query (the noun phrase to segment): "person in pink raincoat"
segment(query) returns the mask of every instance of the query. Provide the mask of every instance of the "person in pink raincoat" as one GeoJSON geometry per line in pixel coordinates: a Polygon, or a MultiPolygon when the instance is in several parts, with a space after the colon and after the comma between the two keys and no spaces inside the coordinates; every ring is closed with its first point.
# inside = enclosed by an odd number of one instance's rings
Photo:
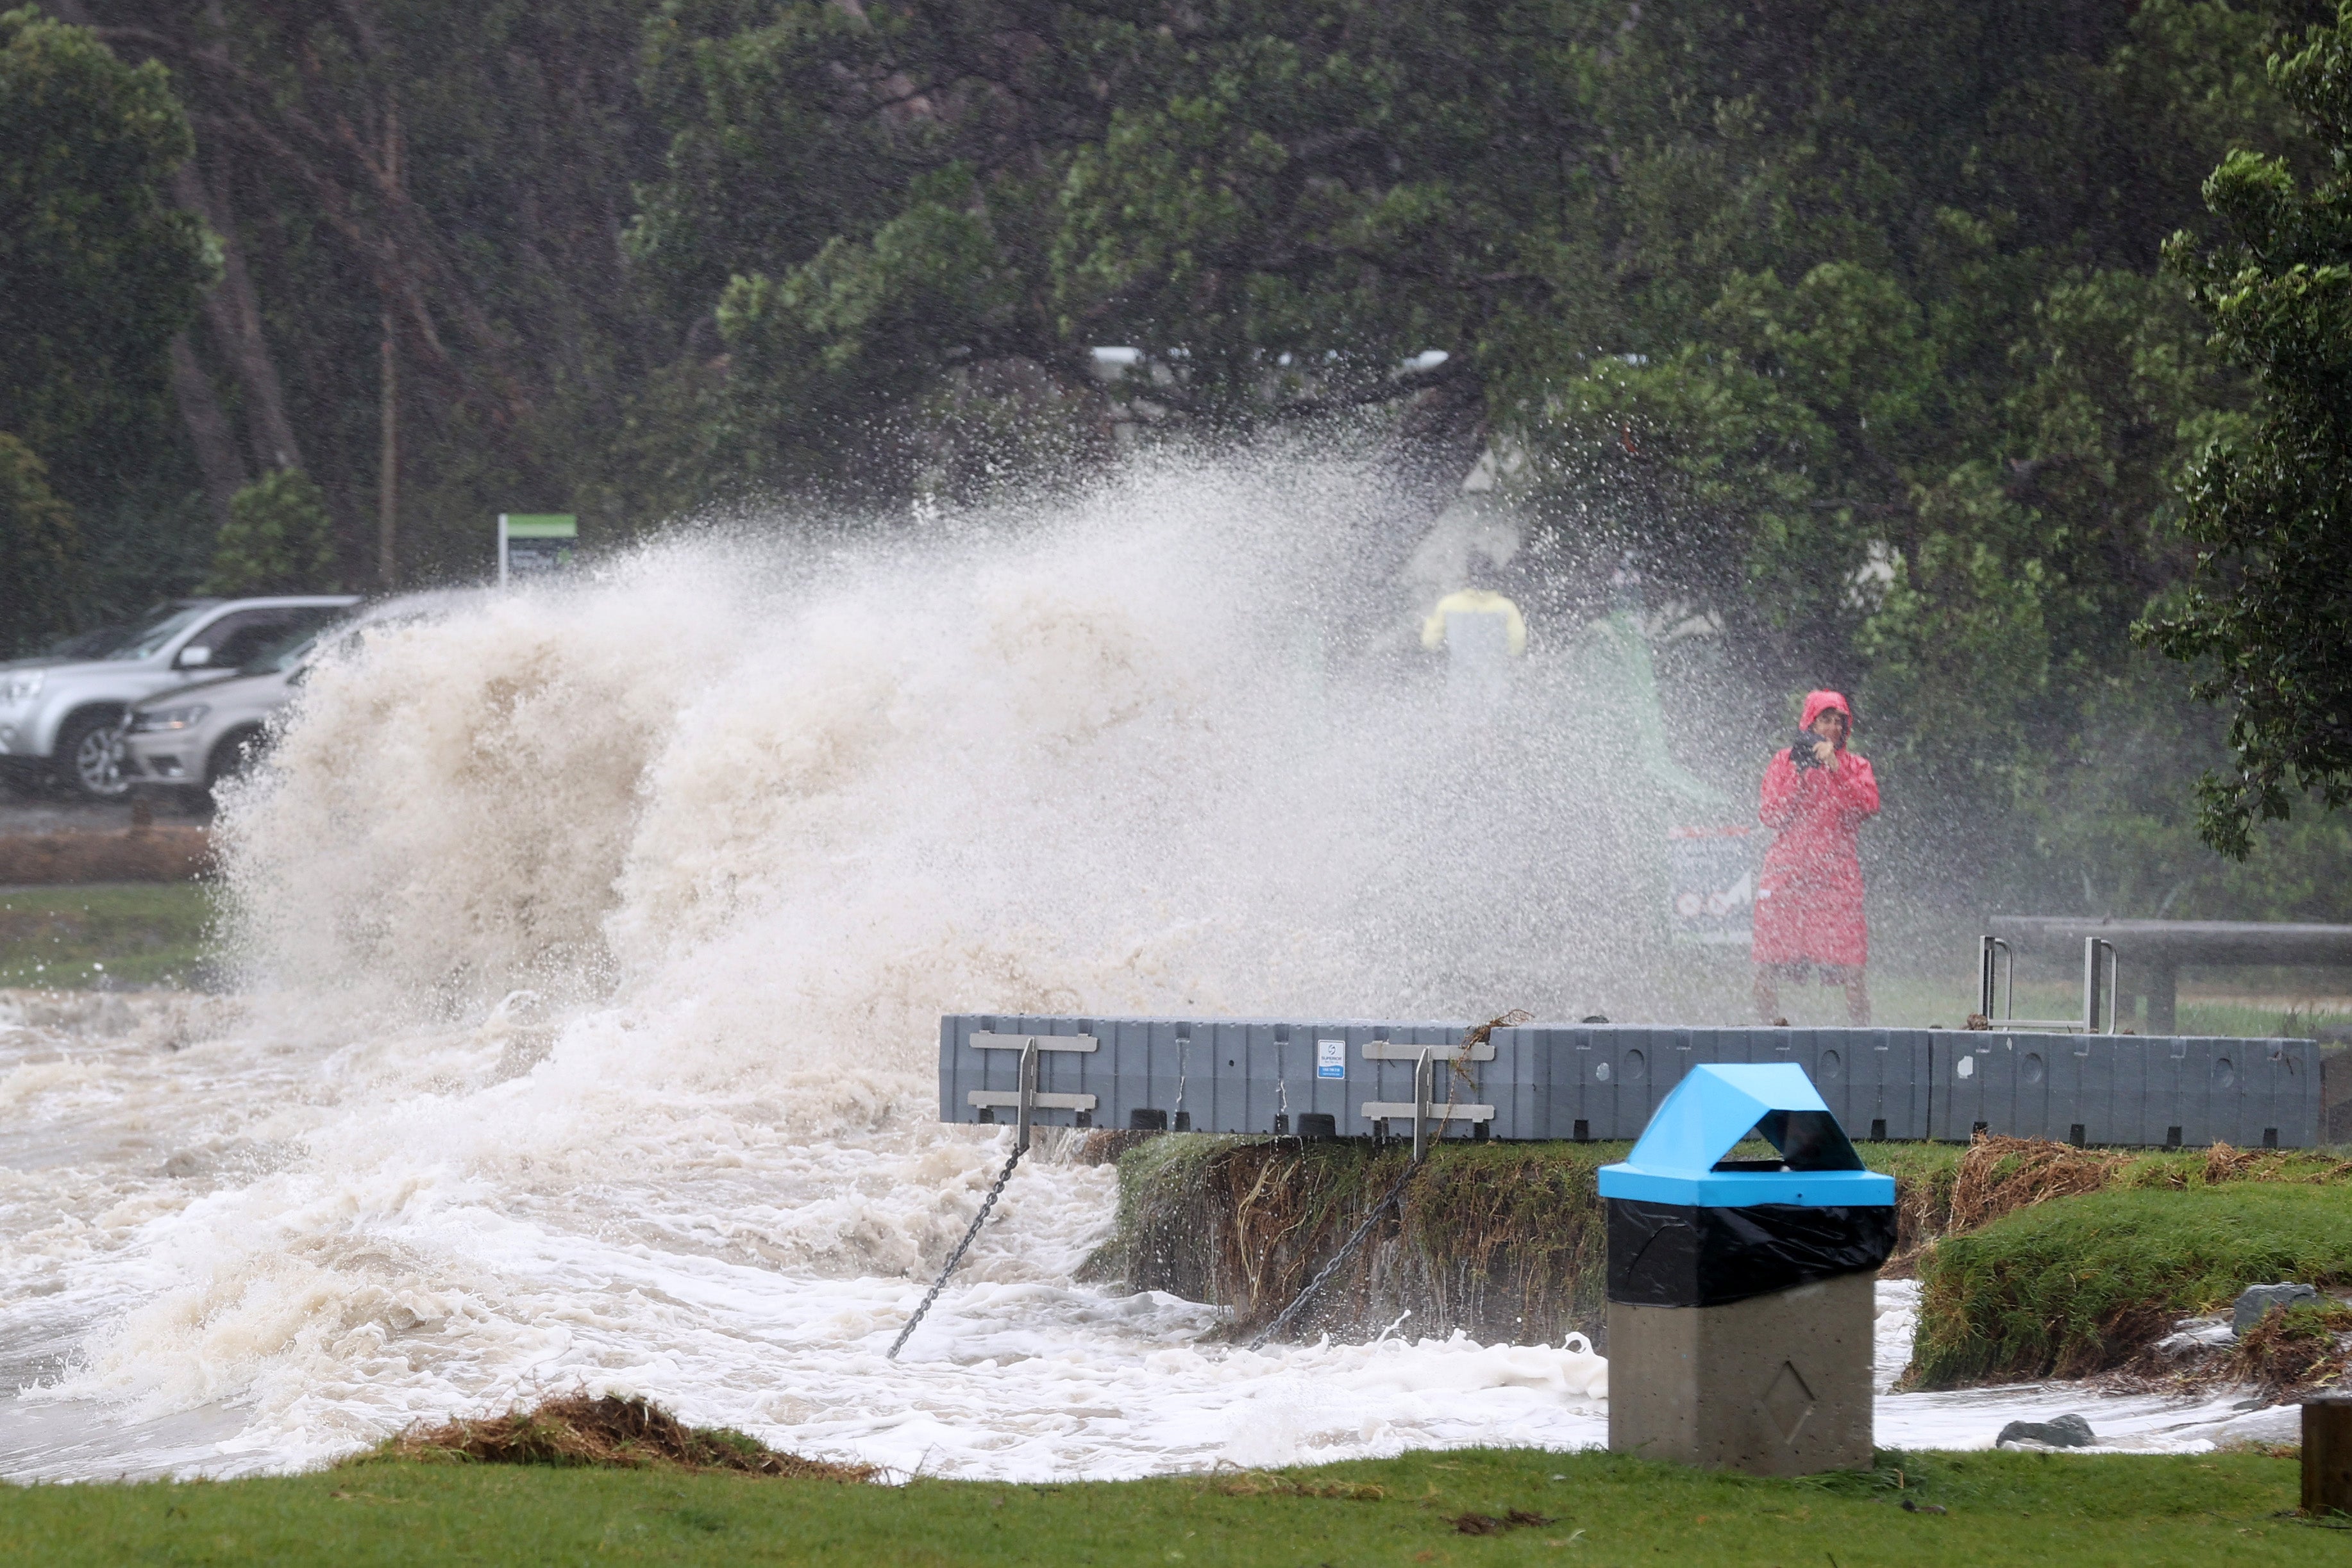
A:
{"type": "Polygon", "coordinates": [[[1880,810],[1880,796],[1871,763],[1845,749],[1853,724],[1850,706],[1840,693],[1817,689],[1806,696],[1801,726],[1811,754],[1800,759],[1783,747],[1768,766],[1761,787],[1760,819],[1776,835],[1764,861],[1754,907],[1752,954],[1755,1003],[1764,1022],[1778,1022],[1780,982],[1801,982],[1818,966],[1824,982],[1844,988],[1851,1022],[1866,1026],[1871,1013],[1864,976],[1868,955],[1864,885],[1857,855],[1858,829],[1880,810]]]}

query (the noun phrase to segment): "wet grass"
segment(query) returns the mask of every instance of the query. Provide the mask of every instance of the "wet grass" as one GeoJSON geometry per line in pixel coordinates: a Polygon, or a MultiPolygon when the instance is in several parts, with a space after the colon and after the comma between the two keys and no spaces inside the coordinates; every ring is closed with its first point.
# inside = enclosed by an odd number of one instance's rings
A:
{"type": "MultiPolygon", "coordinates": [[[[2184,985],[2172,1032],[2237,1037],[2310,1037],[2318,1030],[2340,1032],[2352,1026],[2352,971],[2336,969],[2210,970],[2216,984],[2195,979],[2184,985]]],[[[1619,1021],[1682,1024],[1751,1025],[1750,975],[1744,954],[1696,956],[1691,968],[1675,976],[1652,977],[1659,992],[1642,1009],[1622,1010],[1619,1021]]],[[[1960,1027],[1977,1006],[1977,976],[1973,965],[1947,970],[1875,967],[1869,977],[1874,1025],[1890,1028],[1960,1027]]],[[[2079,1016],[2082,1005],[2081,976],[2040,970],[2015,982],[2014,1014],[2018,1018],[2068,1019],[2079,1016]]],[[[1787,984],[1780,988],[1778,1012],[1797,1027],[1839,1027],[1849,1023],[1843,990],[1811,984],[1787,984]]],[[[2121,1027],[2145,1034],[2150,1028],[2140,997],[2127,994],[2121,1027]]]]}
{"type": "Polygon", "coordinates": [[[210,888],[192,882],[19,888],[0,893],[0,987],[72,988],[173,987],[193,984],[210,951],[207,934],[215,914],[210,888]]]}
{"type": "Polygon", "coordinates": [[[891,1488],[658,1471],[387,1464],[289,1478],[216,1483],[0,1487],[0,1563],[522,1564],[596,1563],[890,1564],[1107,1563],[1278,1565],[1558,1563],[1762,1568],[1771,1565],[2111,1564],[2151,1568],[2175,1564],[2340,1563],[2347,1535],[2295,1518],[2297,1468],[2292,1460],[2246,1454],[2149,1457],[1882,1454],[1872,1473],[1770,1481],[1589,1453],[1475,1449],[1278,1472],[1237,1472],[1120,1483],[1026,1485],[926,1481],[891,1488]]]}
{"type": "Polygon", "coordinates": [[[1974,1230],[1945,1238],[1921,1258],[1919,1271],[1924,1285],[1911,1381],[1928,1389],[2048,1376],[2081,1376],[2123,1364],[2181,1317],[2219,1310],[2250,1284],[2290,1280],[2319,1285],[2352,1285],[2352,1186],[2340,1179],[2237,1179],[2174,1186],[2161,1181],[2163,1166],[2147,1160],[2134,1183],[2028,1207],[1974,1230]]]}
{"type": "MultiPolygon", "coordinates": [[[[2174,1033],[2196,1036],[2310,1038],[2319,1030],[2341,1030],[2352,1021],[2352,1006],[2343,995],[2344,980],[2337,971],[2320,971],[2318,989],[2311,988],[2313,973],[2289,974],[2275,989],[2283,996],[2306,998],[2302,1003],[2288,1008],[2256,997],[2235,998],[2225,993],[2181,997],[2176,1008],[2174,1033]]],[[[2078,976],[2061,980],[2019,981],[2013,993],[2014,1014],[2020,1018],[2069,1019],[2080,1016],[2083,992],[2078,976]]],[[[2121,1027],[2140,1033],[2153,1032],[2139,998],[2127,997],[2121,1027]]],[[[1944,1005],[1919,1020],[1951,1026],[1960,1020],[1952,1015],[1951,998],[1959,994],[1948,983],[1943,987],[1944,1005]]],[[[1916,1014],[1922,1009],[1915,1003],[1908,1010],[1916,1014]]]]}

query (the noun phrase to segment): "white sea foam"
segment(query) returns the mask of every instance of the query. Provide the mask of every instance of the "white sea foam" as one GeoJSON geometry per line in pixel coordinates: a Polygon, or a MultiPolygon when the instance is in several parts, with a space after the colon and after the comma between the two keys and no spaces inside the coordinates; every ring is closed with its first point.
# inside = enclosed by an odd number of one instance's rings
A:
{"type": "MultiPolygon", "coordinates": [[[[939,1125],[931,1069],[939,1013],[952,1009],[1391,1014],[1633,1011],[1659,965],[1633,846],[1654,836],[1659,804],[1589,743],[1600,691],[1587,648],[1538,635],[1504,716],[1466,724],[1398,634],[1419,612],[1381,531],[1381,497],[1346,467],[1301,464],[1150,472],[1057,510],[792,544],[746,530],[675,537],[566,586],[532,589],[383,633],[312,677],[272,768],[223,815],[241,999],[0,999],[0,1371],[20,1390],[0,1431],[0,1475],[65,1476],[299,1467],[427,1419],[574,1387],[633,1391],[802,1451],[949,1476],[1099,1477],[1497,1442],[1580,1447],[1605,1435],[1605,1365],[1584,1350],[1421,1341],[1243,1351],[1214,1342],[1212,1308],[1075,1282],[1111,1220],[1113,1175],[1049,1153],[1022,1166],[961,1273],[897,1364],[882,1354],[1003,1159],[1003,1133],[939,1125]]],[[[1888,1397],[1882,1435],[1990,1442],[1999,1399],[1888,1397]]]]}

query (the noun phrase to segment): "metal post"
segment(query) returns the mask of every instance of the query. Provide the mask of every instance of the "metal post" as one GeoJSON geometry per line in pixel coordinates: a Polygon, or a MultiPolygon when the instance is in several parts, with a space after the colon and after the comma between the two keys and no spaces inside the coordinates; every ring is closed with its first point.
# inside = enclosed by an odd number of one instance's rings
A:
{"type": "Polygon", "coordinates": [[[1016,1153],[1024,1153],[1031,1147],[1034,1102],[1037,1091],[1039,1047],[1033,1038],[1024,1046],[1019,1071],[1019,1103],[1017,1110],[1016,1153]]]}
{"type": "Polygon", "coordinates": [[[2084,964],[2084,1030],[2087,1033],[2102,1032],[2099,1027],[2101,990],[2100,950],[2105,949],[2106,956],[2107,1027],[2105,1032],[2115,1033],[2119,1022],[2119,1009],[2116,1004],[2119,987],[2119,967],[2114,944],[2097,937],[2085,937],[2084,964]]]}
{"type": "Polygon", "coordinates": [[[2009,1016],[2013,1010],[2013,967],[2007,941],[1987,934],[1980,938],[1980,994],[1979,1013],[1990,1022],[2009,1016]],[[2007,1004],[1996,1011],[1997,977],[2008,977],[2011,994],[2007,1004]]]}
{"type": "Polygon", "coordinates": [[[1419,1053],[1414,1071],[1414,1094],[1412,1162],[1417,1165],[1424,1158],[1427,1144],[1427,1121],[1431,1108],[1433,1051],[1425,1046],[1419,1053]]]}
{"type": "Polygon", "coordinates": [[[2352,1399],[2341,1394],[2315,1396],[2302,1402],[2302,1504],[2305,1514],[2315,1517],[2352,1511],[2352,1399]]]}

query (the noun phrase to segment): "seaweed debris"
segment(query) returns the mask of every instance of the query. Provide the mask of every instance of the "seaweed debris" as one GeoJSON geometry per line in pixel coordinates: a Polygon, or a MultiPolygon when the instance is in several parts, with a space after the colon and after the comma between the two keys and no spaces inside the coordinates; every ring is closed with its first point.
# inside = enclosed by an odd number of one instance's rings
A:
{"type": "Polygon", "coordinates": [[[729,1428],[691,1428],[659,1406],[640,1398],[574,1394],[550,1398],[529,1409],[512,1409],[498,1416],[454,1419],[435,1427],[413,1427],[346,1464],[389,1460],[723,1471],[768,1477],[865,1483],[878,1474],[875,1467],[810,1459],[773,1449],[743,1433],[729,1428]]]}

